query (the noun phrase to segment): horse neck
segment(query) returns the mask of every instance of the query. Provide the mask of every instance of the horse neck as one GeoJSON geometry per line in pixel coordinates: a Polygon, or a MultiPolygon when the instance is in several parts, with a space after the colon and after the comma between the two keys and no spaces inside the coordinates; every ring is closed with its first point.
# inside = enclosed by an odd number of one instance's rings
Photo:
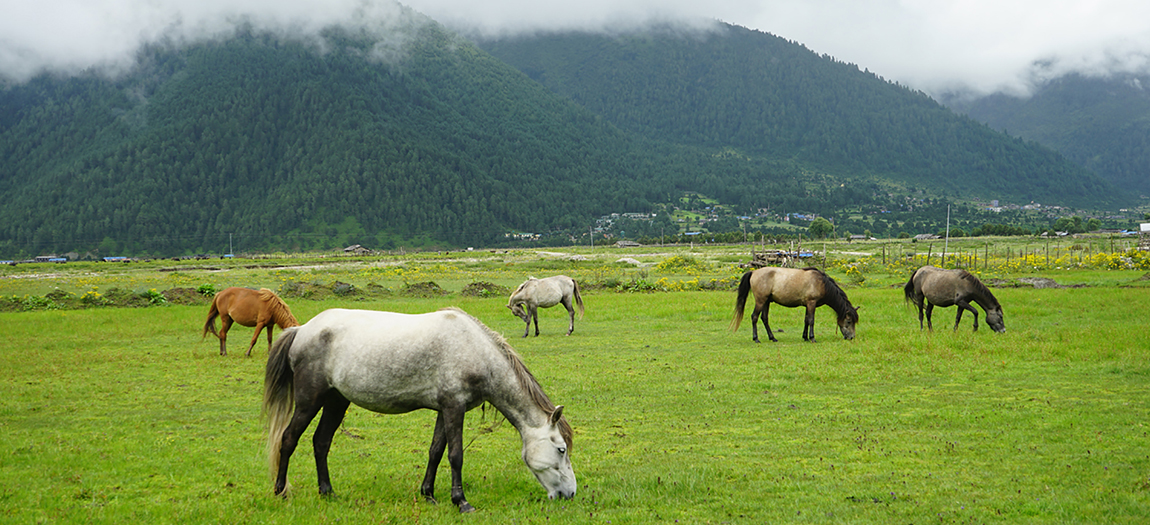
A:
{"type": "Polygon", "coordinates": [[[299,324],[295,317],[290,313],[285,304],[281,302],[277,303],[274,302],[269,304],[274,322],[276,323],[279,328],[284,329],[294,326],[299,326],[299,324]]]}
{"type": "Polygon", "coordinates": [[[824,302],[822,303],[831,307],[840,317],[844,315],[853,308],[845,293],[828,279],[825,285],[824,302]]]}
{"type": "Polygon", "coordinates": [[[526,442],[548,427],[550,414],[536,401],[530,392],[519,383],[519,379],[513,373],[508,375],[508,380],[500,382],[504,385],[488,393],[487,400],[520,432],[522,439],[526,442]]]}
{"type": "Polygon", "coordinates": [[[972,300],[981,306],[985,310],[994,310],[1000,308],[1000,304],[990,291],[984,286],[976,286],[972,287],[972,300]]]}

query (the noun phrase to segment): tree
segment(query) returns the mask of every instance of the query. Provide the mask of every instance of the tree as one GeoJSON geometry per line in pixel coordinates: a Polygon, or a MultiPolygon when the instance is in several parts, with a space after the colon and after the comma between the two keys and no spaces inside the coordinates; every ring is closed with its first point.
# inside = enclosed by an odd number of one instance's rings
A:
{"type": "Polygon", "coordinates": [[[833,225],[826,219],[822,217],[817,217],[811,224],[808,229],[808,232],[811,237],[819,239],[828,237],[834,230],[833,225]]]}

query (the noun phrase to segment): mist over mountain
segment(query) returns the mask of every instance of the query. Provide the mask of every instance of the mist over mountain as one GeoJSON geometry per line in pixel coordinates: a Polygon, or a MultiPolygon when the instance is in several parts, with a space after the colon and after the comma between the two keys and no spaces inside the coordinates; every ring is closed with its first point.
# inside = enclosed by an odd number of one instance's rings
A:
{"type": "Polygon", "coordinates": [[[931,98],[769,34],[721,24],[709,30],[675,28],[617,34],[564,33],[482,43],[486,51],[414,12],[385,22],[338,24],[294,33],[244,21],[212,38],[174,39],[141,47],[130,66],[71,74],[44,72],[0,85],[0,253],[10,256],[66,251],[165,255],[220,251],[234,238],[240,251],[334,248],[356,242],[374,247],[491,245],[513,232],[540,232],[557,242],[569,242],[603,213],[648,211],[692,191],[714,197],[744,213],[767,208],[833,215],[851,207],[897,207],[911,191],[920,198],[974,197],[1100,206],[1115,196],[1108,184],[1049,150],[993,131],[935,103],[931,98]]]}
{"type": "Polygon", "coordinates": [[[1131,74],[1092,76],[1070,74],[1039,83],[1029,96],[1015,96],[1003,93],[980,97],[957,93],[941,98],[949,106],[998,130],[1040,143],[1058,151],[1069,159],[1113,183],[1121,193],[1139,195],[1141,203],[1150,192],[1150,75],[1131,74]]]}

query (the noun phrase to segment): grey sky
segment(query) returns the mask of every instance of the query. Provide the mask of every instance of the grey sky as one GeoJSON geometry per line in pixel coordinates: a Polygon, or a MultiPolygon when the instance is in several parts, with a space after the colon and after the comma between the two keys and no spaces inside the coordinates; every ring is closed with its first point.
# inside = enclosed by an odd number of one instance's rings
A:
{"type": "MultiPolygon", "coordinates": [[[[965,87],[982,92],[1000,90],[1024,92],[1029,80],[1075,71],[1098,74],[1114,71],[1147,71],[1150,67],[1150,2],[1139,0],[716,0],[581,0],[577,2],[552,2],[536,0],[410,0],[403,3],[451,27],[496,34],[558,29],[621,29],[644,23],[677,20],[719,20],[775,34],[917,89],[933,92],[965,87]]],[[[278,31],[307,34],[328,24],[352,20],[374,27],[386,27],[400,11],[384,0],[0,0],[0,78],[23,80],[41,71],[71,72],[94,66],[114,71],[130,64],[133,51],[141,44],[163,37],[186,41],[218,35],[241,17],[278,31]]]]}

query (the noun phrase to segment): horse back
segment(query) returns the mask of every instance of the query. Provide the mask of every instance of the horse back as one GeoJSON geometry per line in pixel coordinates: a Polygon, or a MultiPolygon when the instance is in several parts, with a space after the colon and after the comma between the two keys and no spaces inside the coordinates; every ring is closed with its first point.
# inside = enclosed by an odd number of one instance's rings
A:
{"type": "Polygon", "coordinates": [[[924,266],[917,271],[912,278],[916,290],[922,294],[930,303],[940,307],[948,307],[954,305],[957,300],[969,298],[973,290],[972,281],[978,281],[975,277],[965,270],[948,270],[930,266],[924,266]]]}
{"type": "Polygon", "coordinates": [[[769,300],[783,306],[792,307],[804,305],[809,301],[821,298],[824,293],[824,286],[821,272],[804,269],[765,267],[754,271],[751,278],[751,287],[755,294],[757,303],[761,303],[769,300]]]}
{"type": "Polygon", "coordinates": [[[445,404],[459,404],[472,408],[483,400],[482,384],[497,370],[508,368],[507,359],[485,334],[483,328],[469,315],[450,310],[414,315],[375,311],[332,309],[321,313],[300,328],[292,349],[293,370],[305,368],[311,371],[314,380],[325,381],[355,404],[379,413],[403,413],[422,408],[438,410],[445,404]]]}

